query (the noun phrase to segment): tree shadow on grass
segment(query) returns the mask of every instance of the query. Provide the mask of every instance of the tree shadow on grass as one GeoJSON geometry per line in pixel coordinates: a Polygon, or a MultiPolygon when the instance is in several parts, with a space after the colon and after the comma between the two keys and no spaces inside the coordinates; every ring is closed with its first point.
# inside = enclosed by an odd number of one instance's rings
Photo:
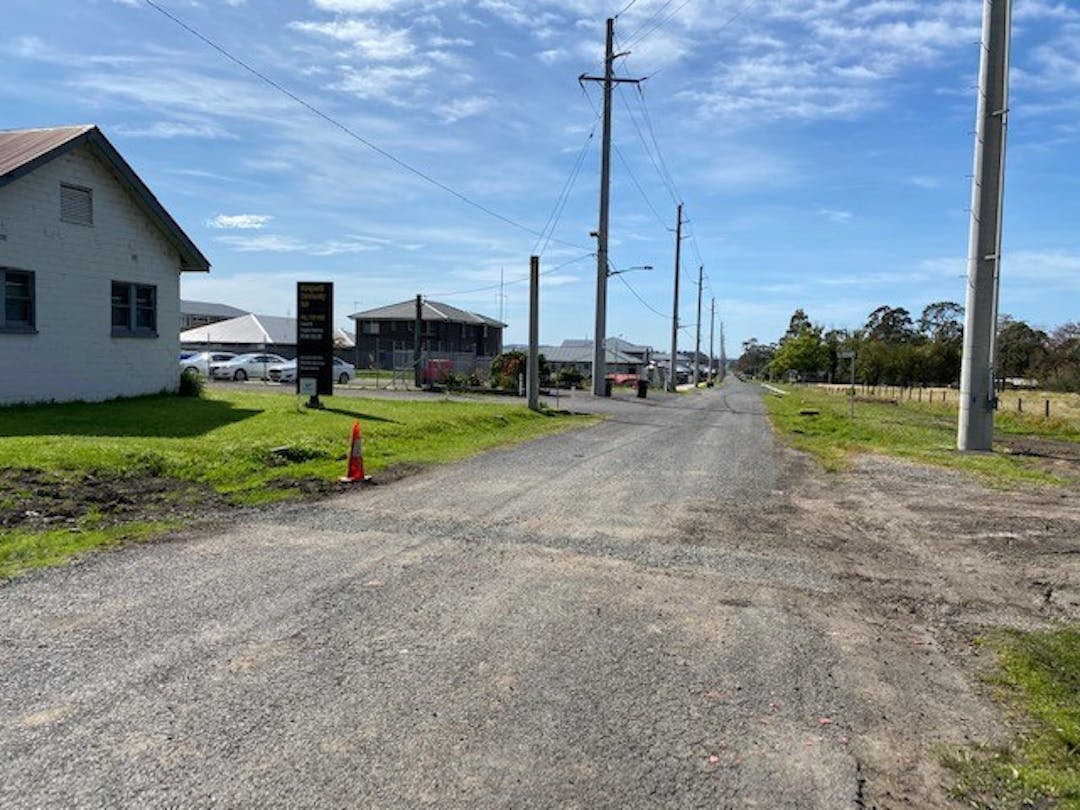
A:
{"type": "Polygon", "coordinates": [[[0,437],[37,436],[78,436],[183,438],[203,435],[221,427],[242,421],[263,413],[261,409],[236,408],[232,404],[218,400],[161,395],[112,400],[99,403],[71,403],[20,405],[0,409],[0,437]]]}

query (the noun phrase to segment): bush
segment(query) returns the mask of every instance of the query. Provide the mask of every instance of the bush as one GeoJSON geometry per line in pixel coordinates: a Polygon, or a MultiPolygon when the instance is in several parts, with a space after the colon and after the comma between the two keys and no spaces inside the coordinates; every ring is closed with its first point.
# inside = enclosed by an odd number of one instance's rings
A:
{"type": "Polygon", "coordinates": [[[185,397],[198,398],[202,396],[204,392],[206,383],[205,379],[196,372],[189,369],[181,373],[178,392],[180,396],[185,397]]]}

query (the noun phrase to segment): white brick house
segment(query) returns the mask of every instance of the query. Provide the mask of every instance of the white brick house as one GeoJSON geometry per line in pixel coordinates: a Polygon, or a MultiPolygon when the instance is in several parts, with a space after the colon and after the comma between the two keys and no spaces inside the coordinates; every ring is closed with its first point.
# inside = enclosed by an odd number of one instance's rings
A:
{"type": "Polygon", "coordinates": [[[179,381],[179,272],[208,271],[210,264],[96,126],[83,126],[0,132],[0,404],[44,401],[101,400],[177,389],[179,381]]]}

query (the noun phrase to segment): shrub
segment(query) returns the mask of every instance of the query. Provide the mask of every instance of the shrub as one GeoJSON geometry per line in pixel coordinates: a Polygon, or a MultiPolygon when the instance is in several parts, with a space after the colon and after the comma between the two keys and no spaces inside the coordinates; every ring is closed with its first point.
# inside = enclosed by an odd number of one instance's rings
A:
{"type": "Polygon", "coordinates": [[[203,395],[205,388],[206,382],[204,378],[196,372],[191,370],[186,370],[180,374],[180,382],[178,392],[180,396],[185,397],[199,398],[203,395]]]}

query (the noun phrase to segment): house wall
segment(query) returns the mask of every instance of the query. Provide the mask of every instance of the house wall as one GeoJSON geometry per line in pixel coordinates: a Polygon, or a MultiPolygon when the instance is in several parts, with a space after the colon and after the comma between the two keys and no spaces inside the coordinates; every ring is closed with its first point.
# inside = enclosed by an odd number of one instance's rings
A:
{"type": "Polygon", "coordinates": [[[105,166],[84,146],[53,159],[0,189],[0,265],[35,272],[36,334],[0,333],[0,404],[40,401],[101,400],[177,389],[179,381],[179,254],[105,166]],[[111,333],[111,282],[115,280],[156,285],[158,337],[113,337],[111,333]],[[93,225],[88,227],[60,220],[60,186],[62,182],[93,189],[93,225]]]}
{"type": "MultiPolygon", "coordinates": [[[[425,355],[434,357],[443,354],[473,354],[479,357],[490,358],[502,353],[502,327],[487,326],[485,337],[482,325],[427,320],[422,323],[421,348],[425,355]]],[[[371,322],[361,318],[357,323],[355,361],[360,368],[371,368],[376,366],[376,354],[385,361],[394,350],[412,352],[414,345],[415,320],[379,320],[379,335],[365,334],[363,324],[371,322]]]]}

